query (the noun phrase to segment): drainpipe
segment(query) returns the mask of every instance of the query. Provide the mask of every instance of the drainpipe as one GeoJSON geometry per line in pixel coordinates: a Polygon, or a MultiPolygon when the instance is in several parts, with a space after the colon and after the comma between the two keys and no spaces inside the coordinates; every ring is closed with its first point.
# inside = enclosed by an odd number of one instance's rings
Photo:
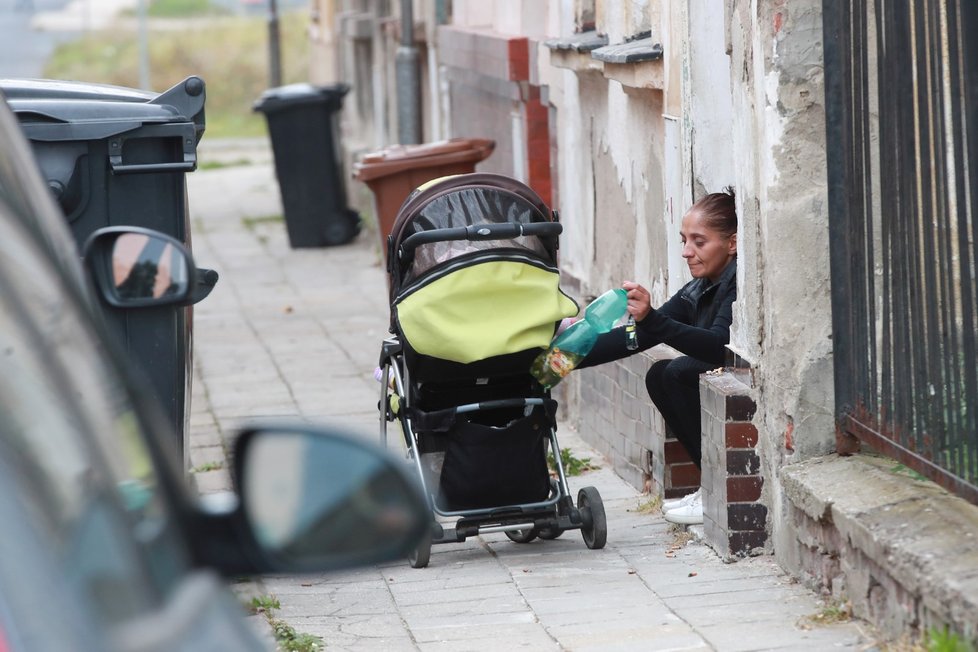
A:
{"type": "Polygon", "coordinates": [[[400,144],[419,144],[421,139],[421,129],[418,52],[414,43],[413,8],[413,0],[401,0],[401,38],[396,54],[396,73],[398,116],[398,135],[400,144]]]}

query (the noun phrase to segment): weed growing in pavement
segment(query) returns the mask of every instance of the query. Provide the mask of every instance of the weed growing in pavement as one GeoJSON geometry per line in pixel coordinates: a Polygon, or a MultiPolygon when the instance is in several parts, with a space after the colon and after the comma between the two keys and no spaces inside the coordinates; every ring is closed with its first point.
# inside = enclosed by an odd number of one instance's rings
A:
{"type": "MultiPolygon", "coordinates": [[[[590,458],[578,458],[573,455],[569,449],[565,448],[561,450],[561,461],[566,475],[571,476],[581,475],[582,473],[600,468],[596,465],[592,464],[590,458]]],[[[552,452],[548,452],[547,461],[551,473],[556,473],[556,468],[555,459],[552,452]]]]}
{"type": "Polygon", "coordinates": [[[661,512],[662,500],[659,496],[653,496],[646,500],[638,503],[635,509],[630,511],[642,514],[653,514],[661,512]]]}
{"type": "Polygon", "coordinates": [[[891,470],[891,473],[905,475],[919,481],[927,481],[926,477],[901,463],[896,463],[891,470]]]}
{"type": "Polygon", "coordinates": [[[190,471],[193,473],[199,473],[223,469],[223,463],[218,461],[212,461],[199,465],[195,467],[190,471]]]}
{"type": "Polygon", "coordinates": [[[869,632],[862,631],[872,642],[861,649],[873,649],[882,652],[976,652],[976,647],[952,632],[946,626],[942,629],[934,627],[916,637],[907,632],[895,639],[887,639],[874,627],[868,624],[869,632]]]}
{"type": "Polygon", "coordinates": [[[279,600],[273,596],[269,595],[253,596],[249,605],[249,609],[251,614],[267,613],[272,610],[276,610],[281,608],[279,600]]]}
{"type": "Polygon", "coordinates": [[[950,631],[946,625],[943,629],[939,629],[932,627],[928,632],[924,642],[925,648],[927,652],[975,652],[974,646],[962,639],[956,634],[950,631]]]}
{"type": "Polygon", "coordinates": [[[306,633],[297,633],[294,628],[283,621],[278,619],[268,619],[277,643],[277,649],[283,652],[317,652],[324,649],[324,641],[321,637],[306,633]]]}
{"type": "Polygon", "coordinates": [[[280,601],[272,595],[253,596],[248,606],[251,614],[263,614],[271,629],[277,644],[277,650],[284,652],[318,652],[325,647],[323,639],[318,636],[306,633],[297,632],[293,627],[281,619],[274,617],[274,611],[281,608],[280,601]]]}
{"type": "Polygon", "coordinates": [[[815,614],[803,617],[799,622],[799,626],[805,629],[810,629],[817,626],[825,626],[849,621],[852,617],[852,609],[850,601],[832,602],[825,604],[821,611],[815,614]]]}
{"type": "Polygon", "coordinates": [[[242,222],[246,229],[253,232],[257,226],[261,224],[278,223],[284,222],[284,216],[277,214],[275,215],[271,215],[255,217],[243,217],[242,222]]]}

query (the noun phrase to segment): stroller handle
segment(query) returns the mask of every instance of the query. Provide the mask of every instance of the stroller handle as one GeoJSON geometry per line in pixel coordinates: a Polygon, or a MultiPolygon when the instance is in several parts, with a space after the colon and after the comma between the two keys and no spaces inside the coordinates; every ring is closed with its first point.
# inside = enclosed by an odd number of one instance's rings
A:
{"type": "Polygon", "coordinates": [[[422,244],[445,241],[470,240],[493,240],[510,239],[521,236],[556,237],[562,233],[562,225],[557,222],[535,222],[526,224],[520,223],[494,223],[474,225],[464,227],[437,229],[415,233],[406,238],[400,246],[398,252],[398,259],[410,259],[415,249],[422,244]]]}

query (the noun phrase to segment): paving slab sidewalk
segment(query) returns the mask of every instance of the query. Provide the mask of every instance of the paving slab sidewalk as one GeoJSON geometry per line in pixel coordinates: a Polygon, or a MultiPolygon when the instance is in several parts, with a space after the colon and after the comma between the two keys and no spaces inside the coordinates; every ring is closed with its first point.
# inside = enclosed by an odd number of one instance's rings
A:
{"type": "MultiPolygon", "coordinates": [[[[805,622],[826,607],[817,596],[784,574],[771,557],[756,557],[730,564],[646,507],[650,500],[622,481],[576,433],[561,425],[560,443],[602,468],[569,479],[574,492],[586,484],[599,488],[609,522],[608,545],[601,551],[588,551],[578,532],[568,532],[556,540],[516,544],[499,534],[477,537],[460,544],[435,546],[428,569],[411,569],[405,561],[325,575],[265,578],[237,587],[241,594],[275,595],[282,607],[277,615],[299,631],[321,636],[328,649],[371,650],[812,650],[872,648],[871,632],[858,621],[813,627],[805,622]]],[[[206,142],[200,146],[200,161],[230,165],[200,170],[188,176],[196,264],[217,269],[222,277],[212,295],[196,307],[190,458],[196,485],[202,494],[227,489],[230,482],[226,467],[205,471],[205,463],[222,460],[236,429],[250,419],[298,418],[352,430],[367,438],[377,438],[379,387],[373,375],[388,318],[386,279],[380,263],[379,238],[369,229],[349,246],[317,249],[289,249],[270,152],[263,140],[206,142]]]]}

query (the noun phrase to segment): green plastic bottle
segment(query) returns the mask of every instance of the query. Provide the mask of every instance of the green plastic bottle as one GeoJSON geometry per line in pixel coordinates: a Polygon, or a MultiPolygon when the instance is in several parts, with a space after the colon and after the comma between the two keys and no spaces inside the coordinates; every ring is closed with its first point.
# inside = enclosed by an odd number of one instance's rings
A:
{"type": "Polygon", "coordinates": [[[568,375],[592,349],[598,335],[610,331],[625,313],[627,306],[626,290],[620,288],[603,293],[586,307],[583,319],[574,323],[552,341],[548,349],[537,356],[531,366],[530,372],[546,389],[552,388],[568,375]]]}
{"type": "Polygon", "coordinates": [[[624,315],[627,308],[627,292],[622,287],[607,291],[599,296],[586,307],[584,318],[599,334],[608,333],[624,315]]]}

